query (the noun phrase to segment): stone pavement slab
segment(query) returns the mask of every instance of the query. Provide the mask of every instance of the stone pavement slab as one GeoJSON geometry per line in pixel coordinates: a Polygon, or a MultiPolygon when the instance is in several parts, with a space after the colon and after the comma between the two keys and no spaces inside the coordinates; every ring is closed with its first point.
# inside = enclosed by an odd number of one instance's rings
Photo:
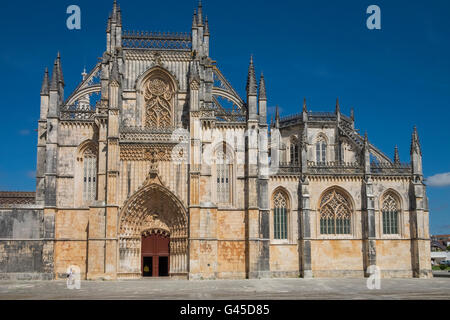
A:
{"type": "Polygon", "coordinates": [[[316,279],[283,279],[195,281],[163,279],[108,281],[81,281],[81,289],[68,289],[65,281],[0,281],[0,300],[11,300],[15,299],[24,300],[32,299],[47,300],[89,300],[93,299],[108,300],[132,300],[139,299],[162,300],[252,300],[281,299],[285,300],[310,299],[324,300],[329,299],[450,299],[450,278],[414,279],[381,279],[381,289],[369,290],[366,285],[367,279],[316,279]]]}

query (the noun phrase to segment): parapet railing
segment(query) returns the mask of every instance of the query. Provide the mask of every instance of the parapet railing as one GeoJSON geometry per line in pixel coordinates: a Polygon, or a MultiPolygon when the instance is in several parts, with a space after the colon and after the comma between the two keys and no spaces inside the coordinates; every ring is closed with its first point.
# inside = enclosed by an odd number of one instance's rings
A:
{"type": "Polygon", "coordinates": [[[407,163],[392,163],[394,164],[386,163],[380,163],[372,162],[371,165],[371,173],[374,174],[382,174],[386,175],[399,174],[411,174],[411,170],[412,170],[411,164],[407,163]]]}
{"type": "Polygon", "coordinates": [[[132,31],[124,31],[122,35],[122,47],[125,48],[157,49],[168,50],[182,50],[187,51],[191,50],[192,46],[192,42],[191,35],[187,33],[156,32],[132,31]]]}
{"type": "Polygon", "coordinates": [[[60,111],[60,116],[61,120],[93,120],[96,113],[96,111],[94,110],[81,110],[73,109],[67,108],[69,109],[64,109],[60,111]]]}
{"type": "MultiPolygon", "coordinates": [[[[337,116],[335,113],[331,112],[315,112],[309,111],[308,114],[308,121],[335,121],[337,120],[337,116]]],[[[280,123],[288,122],[294,120],[301,120],[302,118],[302,113],[299,113],[295,114],[283,117],[280,118],[280,123]]],[[[351,119],[345,115],[341,114],[341,118],[342,117],[350,123],[351,119]]]]}
{"type": "Polygon", "coordinates": [[[327,162],[316,162],[308,161],[308,173],[315,174],[362,174],[364,171],[362,166],[357,162],[352,162],[350,163],[337,161],[327,162]]]}

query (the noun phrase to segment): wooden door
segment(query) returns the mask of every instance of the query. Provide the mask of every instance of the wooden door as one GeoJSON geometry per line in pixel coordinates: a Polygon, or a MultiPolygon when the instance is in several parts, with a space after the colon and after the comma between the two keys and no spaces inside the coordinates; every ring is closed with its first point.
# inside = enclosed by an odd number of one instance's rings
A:
{"type": "Polygon", "coordinates": [[[165,276],[169,276],[169,247],[170,239],[168,235],[160,233],[152,233],[151,235],[142,235],[142,275],[145,277],[153,276],[151,277],[165,276]],[[151,267],[152,269],[150,273],[147,269],[151,267]],[[149,259],[151,259],[151,263],[150,263],[149,259]]]}

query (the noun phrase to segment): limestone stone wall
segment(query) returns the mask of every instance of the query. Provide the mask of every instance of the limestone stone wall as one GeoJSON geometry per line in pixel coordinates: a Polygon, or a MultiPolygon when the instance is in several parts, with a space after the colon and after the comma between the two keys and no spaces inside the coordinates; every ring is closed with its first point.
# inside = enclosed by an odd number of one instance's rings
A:
{"type": "Polygon", "coordinates": [[[87,242],[89,215],[89,210],[58,210],[55,216],[55,274],[59,277],[64,277],[67,271],[67,268],[72,265],[80,267],[81,276],[84,278],[86,274],[87,242]]]}
{"type": "Polygon", "coordinates": [[[299,267],[298,244],[271,244],[270,247],[270,269],[272,277],[299,277],[299,267]]]}
{"type": "Polygon", "coordinates": [[[0,280],[7,279],[29,280],[48,279],[53,279],[53,273],[47,272],[46,263],[43,254],[44,243],[42,238],[44,230],[43,225],[43,211],[38,209],[27,208],[15,209],[0,209],[0,280]]]}
{"type": "Polygon", "coordinates": [[[376,240],[377,256],[377,265],[380,269],[382,277],[413,277],[412,268],[411,245],[411,241],[407,238],[402,240],[376,240]]]}
{"type": "Polygon", "coordinates": [[[311,242],[312,269],[314,277],[363,277],[364,275],[362,248],[362,240],[315,240],[311,242]]]}
{"type": "Polygon", "coordinates": [[[218,246],[217,251],[218,267],[217,274],[218,278],[245,278],[245,268],[246,264],[245,249],[246,244],[245,239],[245,211],[238,211],[229,210],[225,211],[217,211],[217,232],[218,246]]]}

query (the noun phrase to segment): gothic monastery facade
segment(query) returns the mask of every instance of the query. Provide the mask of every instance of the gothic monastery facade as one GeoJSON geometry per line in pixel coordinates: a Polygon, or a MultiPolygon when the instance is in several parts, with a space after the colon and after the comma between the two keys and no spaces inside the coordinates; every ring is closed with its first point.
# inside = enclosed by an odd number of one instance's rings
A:
{"type": "Polygon", "coordinates": [[[123,31],[120,7],[115,3],[107,24],[106,49],[98,63],[89,73],[84,72],[81,83],[67,98],[64,93],[65,84],[60,55],[55,61],[51,75],[46,70],[42,86],[37,148],[36,193],[0,192],[0,279],[63,279],[71,267],[80,272],[82,279],[115,279],[163,276],[188,279],[230,279],[280,277],[368,277],[370,266],[377,266],[383,277],[431,277],[428,203],[422,172],[422,156],[417,130],[412,133],[410,164],[400,163],[397,150],[392,160],[355,129],[355,117],[342,114],[338,101],[334,112],[310,112],[305,101],[298,114],[281,118],[277,108],[275,121],[267,122],[267,99],[264,77],[256,78],[253,59],[250,63],[245,98],[238,95],[209,54],[210,32],[201,4],[194,14],[191,33],[159,33],[123,31]]]}

